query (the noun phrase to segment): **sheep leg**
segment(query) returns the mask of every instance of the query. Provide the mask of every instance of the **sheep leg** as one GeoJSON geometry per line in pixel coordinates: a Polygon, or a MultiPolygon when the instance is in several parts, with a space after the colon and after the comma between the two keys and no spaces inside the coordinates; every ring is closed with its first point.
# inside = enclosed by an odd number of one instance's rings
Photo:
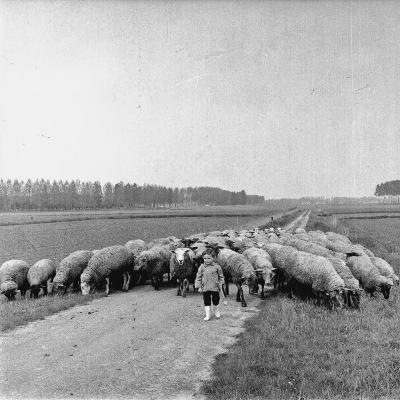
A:
{"type": "Polygon", "coordinates": [[[263,279],[260,280],[261,287],[261,291],[260,298],[263,299],[265,298],[264,290],[265,284],[265,280],[263,279]]]}
{"type": "Polygon", "coordinates": [[[184,279],[183,284],[183,290],[182,297],[186,297],[186,292],[189,286],[189,283],[187,279],[184,279]]]}
{"type": "Polygon", "coordinates": [[[225,295],[229,295],[229,276],[226,274],[224,274],[225,288],[225,295]]]}
{"type": "Polygon", "coordinates": [[[122,290],[124,291],[128,291],[129,287],[130,280],[130,276],[128,272],[126,270],[123,274],[123,285],[122,290]]]}
{"type": "Polygon", "coordinates": [[[53,283],[53,279],[55,278],[52,278],[48,279],[46,284],[48,289],[47,288],[48,294],[53,295],[54,290],[53,283]]]}
{"type": "Polygon", "coordinates": [[[46,283],[46,284],[42,286],[43,292],[43,296],[47,296],[48,295],[47,282],[46,283]]]}
{"type": "Polygon", "coordinates": [[[107,296],[109,295],[110,287],[110,282],[109,277],[106,277],[105,280],[106,284],[105,295],[107,296]]]}
{"type": "Polygon", "coordinates": [[[162,279],[161,277],[161,280],[159,276],[155,276],[154,279],[154,289],[158,291],[159,289],[160,291],[160,282],[162,279]]]}
{"type": "Polygon", "coordinates": [[[241,286],[237,285],[238,287],[237,293],[236,296],[236,302],[240,302],[241,301],[240,292],[241,286]]]}
{"type": "Polygon", "coordinates": [[[240,284],[237,284],[239,297],[239,301],[241,301],[242,308],[243,307],[247,307],[247,304],[244,298],[243,290],[240,284]]]}
{"type": "Polygon", "coordinates": [[[182,295],[181,294],[181,286],[182,284],[180,279],[177,279],[178,284],[177,295],[178,296],[182,295]]]}

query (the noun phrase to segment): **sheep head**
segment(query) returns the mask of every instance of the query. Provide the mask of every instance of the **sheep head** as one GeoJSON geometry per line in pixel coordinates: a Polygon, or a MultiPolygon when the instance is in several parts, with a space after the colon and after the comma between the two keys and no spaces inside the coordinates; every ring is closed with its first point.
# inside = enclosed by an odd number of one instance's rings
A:
{"type": "Polygon", "coordinates": [[[379,288],[382,294],[385,299],[389,299],[390,293],[390,291],[393,285],[393,281],[390,279],[383,276],[380,276],[380,279],[379,288]]]}
{"type": "Polygon", "coordinates": [[[89,295],[94,289],[90,283],[88,282],[81,282],[80,287],[81,285],[81,290],[83,295],[89,295]]]}
{"type": "Polygon", "coordinates": [[[188,248],[178,248],[171,252],[175,255],[176,262],[181,266],[184,264],[186,258],[185,255],[191,250],[188,248]]]}
{"type": "Polygon", "coordinates": [[[329,309],[332,310],[339,308],[342,308],[344,303],[343,301],[343,297],[342,290],[336,289],[325,293],[326,299],[327,304],[329,309]]]}
{"type": "Polygon", "coordinates": [[[10,301],[14,299],[17,291],[17,285],[15,282],[11,281],[6,281],[1,284],[1,293],[5,295],[7,298],[10,301]]]}

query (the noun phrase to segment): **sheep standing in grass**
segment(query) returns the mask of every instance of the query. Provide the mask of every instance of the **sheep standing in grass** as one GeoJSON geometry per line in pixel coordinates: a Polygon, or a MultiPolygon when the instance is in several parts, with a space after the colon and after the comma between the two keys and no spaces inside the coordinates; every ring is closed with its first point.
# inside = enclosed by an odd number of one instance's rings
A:
{"type": "Polygon", "coordinates": [[[27,274],[29,269],[29,265],[25,261],[19,260],[10,260],[3,263],[0,267],[0,293],[5,295],[9,301],[14,300],[17,290],[20,290],[21,296],[24,297],[29,286],[27,278],[27,274]]]}
{"type": "MultiPolygon", "coordinates": [[[[79,250],[70,254],[62,260],[56,269],[56,274],[53,280],[53,290],[60,293],[65,294],[68,288],[71,286],[76,290],[79,290],[80,286],[80,276],[83,271],[87,266],[90,259],[93,255],[93,252],[88,250],[79,250]]],[[[95,251],[99,252],[100,250],[95,251]]]]}
{"type": "Polygon", "coordinates": [[[358,309],[360,302],[360,287],[359,282],[353,275],[350,269],[346,264],[346,262],[332,255],[326,257],[331,263],[339,275],[344,281],[345,287],[343,290],[343,299],[345,304],[349,307],[358,309]]]}
{"type": "Polygon", "coordinates": [[[393,281],[386,277],[381,275],[377,267],[373,264],[371,260],[366,254],[359,256],[352,256],[347,258],[347,264],[355,278],[358,279],[366,292],[372,295],[376,291],[380,291],[383,295],[385,299],[389,299],[391,287],[393,286],[393,281]]]}
{"type": "Polygon", "coordinates": [[[338,274],[344,280],[345,288],[343,291],[343,297],[346,305],[353,308],[359,308],[360,293],[360,289],[358,280],[353,275],[343,259],[338,258],[338,255],[332,251],[313,242],[306,242],[302,240],[294,239],[285,240],[285,244],[293,247],[300,251],[324,257],[330,261],[338,274]]]}
{"type": "Polygon", "coordinates": [[[243,293],[242,284],[245,283],[252,289],[257,281],[255,270],[249,260],[244,256],[229,249],[220,249],[217,258],[217,262],[222,268],[225,278],[225,282],[226,294],[229,294],[229,279],[232,278],[233,283],[236,284],[238,290],[237,292],[236,301],[241,302],[243,308],[247,306],[243,293]]]}
{"type": "Polygon", "coordinates": [[[197,269],[195,266],[195,253],[189,248],[179,248],[171,252],[173,253],[170,260],[170,269],[171,277],[176,277],[178,285],[177,296],[182,295],[182,297],[186,297],[186,292],[189,291],[189,284],[194,283],[197,271],[197,269]]]}
{"type": "Polygon", "coordinates": [[[30,287],[31,292],[30,297],[37,298],[41,289],[43,289],[43,295],[47,295],[48,291],[48,287],[54,279],[56,272],[56,264],[53,260],[47,259],[42,259],[30,267],[28,271],[27,277],[30,287]]]}
{"type": "Polygon", "coordinates": [[[242,253],[251,263],[256,273],[257,279],[257,283],[253,287],[253,293],[258,293],[258,285],[261,285],[261,298],[264,298],[264,289],[265,285],[270,285],[273,281],[275,273],[275,268],[273,268],[271,256],[265,251],[259,248],[251,247],[253,248],[249,248],[242,253]]]}
{"type": "Polygon", "coordinates": [[[370,257],[370,258],[372,262],[377,268],[379,270],[380,274],[390,279],[395,283],[393,284],[399,285],[399,278],[395,273],[394,269],[393,268],[388,262],[381,258],[373,256],[374,257],[370,257]]]}
{"type": "Polygon", "coordinates": [[[155,290],[159,290],[161,284],[163,280],[163,274],[170,274],[170,261],[172,253],[168,248],[161,246],[155,246],[150,249],[144,251],[139,255],[135,264],[135,270],[140,272],[142,271],[147,274],[147,276],[151,277],[152,284],[155,290]]]}
{"type": "Polygon", "coordinates": [[[134,254],[124,246],[118,245],[107,247],[102,249],[91,257],[86,268],[81,275],[81,289],[83,295],[87,295],[95,290],[95,288],[105,281],[106,285],[105,293],[108,295],[110,290],[110,278],[119,279],[122,275],[123,281],[122,288],[123,292],[128,290],[130,277],[129,272],[133,267],[134,261],[134,254]]]}
{"type": "Polygon", "coordinates": [[[316,297],[319,302],[322,301],[327,304],[330,309],[342,306],[342,291],[345,287],[343,279],[339,276],[333,266],[326,258],[296,250],[292,247],[288,246],[281,246],[272,244],[268,244],[263,246],[267,252],[271,255],[273,261],[273,265],[281,271],[281,276],[286,280],[288,289],[292,293],[297,291],[301,297],[308,297],[312,296],[316,297]]]}

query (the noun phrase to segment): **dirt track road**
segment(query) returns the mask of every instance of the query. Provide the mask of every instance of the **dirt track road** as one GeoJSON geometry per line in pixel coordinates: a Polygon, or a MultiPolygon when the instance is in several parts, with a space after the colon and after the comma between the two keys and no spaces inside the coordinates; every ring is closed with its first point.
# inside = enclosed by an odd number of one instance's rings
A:
{"type": "MultiPolygon", "coordinates": [[[[227,307],[221,304],[222,316],[220,320],[203,321],[204,311],[201,295],[192,291],[186,299],[177,296],[174,288],[164,288],[157,293],[150,286],[138,287],[127,293],[117,293],[94,301],[87,305],[75,307],[42,320],[0,335],[0,398],[83,398],[180,399],[200,398],[199,389],[202,381],[208,378],[211,365],[216,355],[224,351],[235,340],[235,336],[242,331],[244,320],[258,312],[257,306],[261,300],[256,296],[250,296],[246,287],[245,296],[249,307],[243,308],[235,300],[236,290],[232,284],[227,307]]],[[[285,228],[292,229],[305,226],[308,216],[307,211],[285,228]]]]}
{"type": "Polygon", "coordinates": [[[214,357],[232,343],[236,335],[241,331],[244,320],[257,312],[256,306],[260,301],[258,297],[245,295],[249,307],[241,308],[240,303],[236,303],[234,294],[230,295],[227,307],[221,304],[222,316],[220,320],[203,321],[204,311],[201,294],[190,292],[186,299],[176,296],[176,289],[166,288],[156,292],[149,286],[134,289],[127,293],[117,293],[94,301],[88,305],[76,307],[1,335],[1,353],[0,398],[137,398],[141,399],[202,398],[197,392],[203,379],[207,378],[214,357]]]}
{"type": "Polygon", "coordinates": [[[309,210],[305,211],[301,214],[301,215],[291,222],[284,227],[284,231],[291,233],[295,233],[293,232],[298,228],[306,229],[304,228],[306,227],[311,211],[309,210]]]}

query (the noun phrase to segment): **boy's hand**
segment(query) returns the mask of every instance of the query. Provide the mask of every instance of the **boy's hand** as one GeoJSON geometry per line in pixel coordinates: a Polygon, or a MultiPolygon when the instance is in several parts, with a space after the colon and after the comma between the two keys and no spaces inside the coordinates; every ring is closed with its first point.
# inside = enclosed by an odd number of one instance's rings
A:
{"type": "Polygon", "coordinates": [[[202,292],[202,288],[198,288],[198,292],[201,293],[202,292]]]}

